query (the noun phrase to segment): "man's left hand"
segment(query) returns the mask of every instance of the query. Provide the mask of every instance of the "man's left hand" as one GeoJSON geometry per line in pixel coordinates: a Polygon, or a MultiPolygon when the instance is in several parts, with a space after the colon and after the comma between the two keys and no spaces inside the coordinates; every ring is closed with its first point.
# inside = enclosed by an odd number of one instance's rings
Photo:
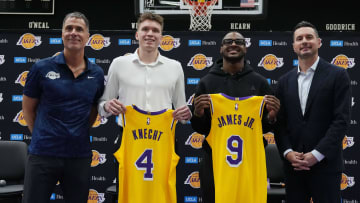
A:
{"type": "Polygon", "coordinates": [[[276,119],[277,114],[280,108],[280,100],[275,97],[276,96],[270,95],[265,95],[264,98],[266,108],[268,112],[268,118],[270,122],[274,122],[276,119]]]}
{"type": "Polygon", "coordinates": [[[189,120],[191,117],[191,112],[187,105],[180,107],[175,110],[174,109],[173,115],[174,119],[179,120],[189,120]]]}
{"type": "Polygon", "coordinates": [[[308,164],[306,165],[309,167],[311,167],[317,163],[318,161],[314,155],[310,152],[306,153],[302,156],[304,157],[303,159],[305,162],[306,160],[308,164]]]}

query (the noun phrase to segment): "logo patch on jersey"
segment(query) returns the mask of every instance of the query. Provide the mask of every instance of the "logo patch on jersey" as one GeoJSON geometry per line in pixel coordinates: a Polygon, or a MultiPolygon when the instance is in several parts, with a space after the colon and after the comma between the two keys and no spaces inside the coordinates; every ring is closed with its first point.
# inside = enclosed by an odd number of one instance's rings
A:
{"type": "Polygon", "coordinates": [[[106,117],[102,117],[98,114],[96,119],[92,126],[93,128],[100,127],[98,126],[103,125],[107,123],[108,119],[106,117]]]}
{"type": "Polygon", "coordinates": [[[30,71],[25,71],[20,74],[19,75],[16,80],[15,83],[15,84],[19,84],[24,87],[25,85],[26,79],[29,72],[30,71]]]}
{"type": "Polygon", "coordinates": [[[5,55],[0,55],[0,65],[2,65],[5,61],[5,55]]]}
{"type": "Polygon", "coordinates": [[[341,190],[344,190],[349,187],[353,187],[355,184],[355,182],[354,177],[347,176],[346,174],[342,173],[341,184],[341,190]]]}
{"type": "Polygon", "coordinates": [[[96,50],[100,50],[104,47],[108,47],[111,43],[110,41],[110,37],[104,37],[103,35],[99,34],[95,34],[91,36],[86,44],[86,46],[90,46],[92,49],[96,50]]]}
{"type": "Polygon", "coordinates": [[[57,73],[53,71],[51,71],[47,73],[45,77],[50,79],[53,80],[60,78],[60,73],[57,73]]]}
{"type": "Polygon", "coordinates": [[[353,58],[348,58],[346,55],[340,54],[338,55],[332,59],[331,63],[337,66],[341,67],[345,69],[354,67],[355,65],[355,59],[353,58]]]}
{"type": "Polygon", "coordinates": [[[266,133],[263,135],[266,140],[267,140],[268,144],[275,144],[275,140],[274,135],[272,132],[267,132],[269,133],[266,133]]]}
{"type": "Polygon", "coordinates": [[[188,138],[185,143],[185,145],[189,145],[193,148],[195,149],[199,149],[202,148],[202,144],[205,138],[205,136],[196,132],[195,132],[191,134],[188,138]]]}
{"type": "Polygon", "coordinates": [[[92,158],[91,167],[95,167],[101,164],[104,164],[106,161],[106,154],[102,154],[95,150],[92,150],[92,158]]]}
{"type": "Polygon", "coordinates": [[[238,103],[235,103],[235,109],[237,112],[238,108],[238,103]]]}
{"type": "Polygon", "coordinates": [[[192,172],[189,176],[188,174],[188,176],[184,183],[184,184],[188,184],[189,185],[193,188],[198,189],[196,188],[200,188],[200,183],[199,172],[197,171],[192,172]]]}
{"type": "Polygon", "coordinates": [[[164,35],[166,36],[163,36],[159,46],[160,46],[160,48],[164,51],[170,51],[174,48],[178,48],[180,45],[180,38],[173,38],[173,37],[169,35],[164,35]]]}
{"type": "Polygon", "coordinates": [[[150,125],[150,119],[151,118],[147,117],[147,123],[145,124],[150,125]]]}
{"type": "Polygon", "coordinates": [[[345,136],[343,140],[343,149],[349,148],[353,146],[355,142],[354,141],[354,137],[351,137],[345,136]]]}
{"type": "Polygon", "coordinates": [[[188,63],[187,66],[191,66],[196,70],[202,70],[208,67],[212,66],[213,63],[212,58],[213,57],[206,57],[205,55],[201,54],[197,54],[193,56],[188,63]]]}
{"type": "Polygon", "coordinates": [[[90,189],[89,192],[88,199],[87,203],[103,203],[105,200],[104,193],[100,193],[93,189],[90,189]]]}
{"type": "Polygon", "coordinates": [[[16,45],[22,46],[23,48],[28,49],[32,49],[33,47],[41,45],[42,41],[40,36],[36,36],[30,33],[24,33],[19,39],[16,45]]]}
{"type": "Polygon", "coordinates": [[[266,54],[261,60],[258,65],[258,67],[262,67],[266,70],[271,71],[281,67],[284,65],[283,58],[276,57],[275,55],[271,54],[266,54]]]}
{"type": "Polygon", "coordinates": [[[13,122],[17,122],[18,123],[22,126],[27,126],[27,124],[24,118],[23,112],[21,109],[21,111],[17,113],[17,114],[13,120],[13,122]]]}

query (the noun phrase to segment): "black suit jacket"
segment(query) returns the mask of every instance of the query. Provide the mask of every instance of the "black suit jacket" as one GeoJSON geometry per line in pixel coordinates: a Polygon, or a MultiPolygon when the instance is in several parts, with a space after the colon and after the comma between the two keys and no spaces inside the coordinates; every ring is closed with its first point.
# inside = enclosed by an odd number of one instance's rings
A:
{"type": "MultiPolygon", "coordinates": [[[[338,172],[343,170],[342,141],[348,129],[350,122],[350,113],[351,95],[350,80],[346,70],[331,64],[320,58],[311,85],[307,101],[304,115],[302,114],[298,91],[298,79],[297,68],[295,68],[280,78],[278,84],[276,92],[276,97],[281,101],[281,107],[278,116],[278,120],[275,132],[275,140],[282,158],[285,150],[289,149],[293,149],[294,151],[307,153],[315,149],[325,156],[323,160],[312,167],[312,171],[320,170],[330,172],[338,172]]],[[[285,160],[285,172],[293,171],[293,168],[287,160],[285,160]]]]}

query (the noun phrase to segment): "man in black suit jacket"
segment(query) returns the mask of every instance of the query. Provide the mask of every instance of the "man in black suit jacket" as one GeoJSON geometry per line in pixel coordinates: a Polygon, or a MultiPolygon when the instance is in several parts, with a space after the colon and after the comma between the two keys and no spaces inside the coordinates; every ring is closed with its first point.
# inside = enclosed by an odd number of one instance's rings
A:
{"type": "Polygon", "coordinates": [[[278,148],[284,160],[286,180],[286,198],[288,203],[309,203],[311,197],[315,203],[339,203],[341,198],[340,189],[341,173],[343,169],[343,162],[342,141],[348,129],[350,122],[350,101],[351,93],[349,77],[345,69],[330,64],[318,56],[318,50],[322,44],[315,26],[308,22],[303,21],[295,26],[293,36],[293,48],[298,57],[298,68],[290,71],[279,79],[276,97],[280,99],[281,106],[278,116],[275,138],[278,148]]]}

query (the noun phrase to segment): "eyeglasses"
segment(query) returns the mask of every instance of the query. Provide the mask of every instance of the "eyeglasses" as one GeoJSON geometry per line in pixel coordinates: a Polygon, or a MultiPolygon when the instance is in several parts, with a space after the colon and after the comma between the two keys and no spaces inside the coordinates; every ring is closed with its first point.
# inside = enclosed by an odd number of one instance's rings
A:
{"type": "Polygon", "coordinates": [[[245,39],[225,39],[222,41],[222,45],[224,45],[228,46],[233,44],[234,41],[236,45],[245,45],[245,39]]]}

